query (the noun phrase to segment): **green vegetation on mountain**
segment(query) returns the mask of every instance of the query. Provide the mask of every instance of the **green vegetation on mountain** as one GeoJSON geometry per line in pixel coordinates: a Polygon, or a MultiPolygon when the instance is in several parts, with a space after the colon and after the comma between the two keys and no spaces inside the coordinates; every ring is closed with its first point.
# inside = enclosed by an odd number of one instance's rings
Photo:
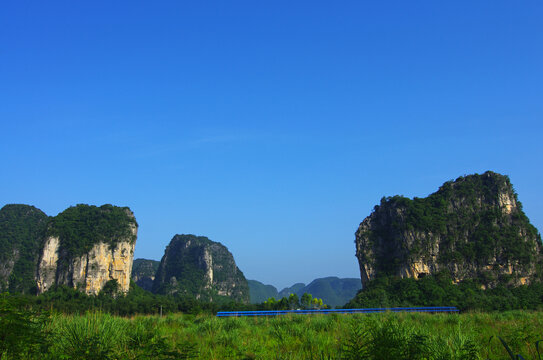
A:
{"type": "Polygon", "coordinates": [[[48,219],[47,215],[33,206],[16,204],[11,204],[3,207],[0,211],[0,291],[20,292],[22,293],[35,292],[36,284],[35,280],[36,268],[44,234],[47,225],[48,219]]]}
{"type": "Polygon", "coordinates": [[[223,296],[241,302],[249,302],[249,287],[243,274],[236,265],[233,256],[224,245],[210,240],[206,237],[191,235],[175,235],[166,249],[157,271],[153,288],[153,292],[161,294],[177,294],[183,296],[193,296],[198,299],[215,301],[223,296]]]}
{"type": "Polygon", "coordinates": [[[313,280],[308,286],[302,283],[297,283],[278,292],[276,288],[271,285],[266,285],[260,282],[253,280],[248,280],[251,296],[251,303],[255,304],[263,302],[271,298],[277,299],[286,298],[288,299],[291,294],[295,294],[300,299],[307,293],[314,297],[322,299],[324,303],[332,307],[341,306],[353,298],[361,287],[360,279],[350,278],[327,277],[313,280]]]}
{"type": "Polygon", "coordinates": [[[361,279],[350,278],[326,277],[315,280],[302,289],[304,293],[308,293],[318,298],[322,298],[323,302],[331,307],[342,306],[354,297],[361,288],[361,279]]]}
{"type": "Polygon", "coordinates": [[[114,248],[119,241],[124,241],[129,240],[133,242],[137,239],[132,233],[131,227],[137,226],[136,220],[128,207],[119,207],[107,204],[99,207],[93,205],[79,204],[65,210],[52,219],[47,232],[47,236],[58,236],[60,240],[60,248],[62,252],[66,253],[68,258],[73,258],[78,257],[90,251],[95,244],[102,242],[107,244],[114,248]]]}
{"type": "Polygon", "coordinates": [[[261,303],[265,301],[270,298],[278,298],[278,293],[277,289],[272,285],[267,285],[255,280],[247,280],[250,292],[250,303],[255,304],[261,303]]]}
{"type": "Polygon", "coordinates": [[[310,284],[306,285],[302,283],[294,284],[292,287],[283,289],[278,295],[279,298],[283,297],[287,297],[291,294],[295,294],[301,298],[305,292],[306,293],[310,294],[314,297],[322,299],[324,303],[332,307],[341,306],[353,298],[361,287],[361,283],[360,279],[350,278],[327,277],[313,280],[310,284]]]}
{"type": "Polygon", "coordinates": [[[295,294],[299,296],[304,293],[303,289],[305,288],[306,284],[302,283],[295,283],[295,284],[289,287],[287,287],[278,292],[278,297],[281,298],[285,297],[288,298],[290,294],[295,294]]]}

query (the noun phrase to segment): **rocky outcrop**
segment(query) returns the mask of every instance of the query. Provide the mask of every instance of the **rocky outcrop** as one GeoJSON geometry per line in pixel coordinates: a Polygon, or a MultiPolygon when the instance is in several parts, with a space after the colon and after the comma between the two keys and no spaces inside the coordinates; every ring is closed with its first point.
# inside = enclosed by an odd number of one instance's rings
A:
{"type": "Polygon", "coordinates": [[[470,175],[446,183],[435,193],[424,199],[410,199],[399,196],[383,198],[380,205],[375,206],[373,213],[362,222],[355,234],[356,253],[359,263],[363,285],[381,275],[392,275],[404,278],[419,278],[442,271],[448,272],[456,283],[470,278],[480,283],[482,287],[493,287],[499,284],[516,285],[527,284],[541,279],[543,258],[541,237],[524,213],[508,177],[490,171],[480,175],[470,175]]]}
{"type": "Polygon", "coordinates": [[[31,293],[41,293],[49,289],[54,285],[65,285],[79,289],[89,294],[98,294],[108,282],[113,281],[112,285],[120,292],[126,293],[129,289],[133,256],[137,232],[137,224],[134,216],[130,209],[107,205],[98,207],[81,204],[67,209],[54,217],[49,217],[40,210],[32,206],[15,204],[4,206],[0,211],[0,291],[31,293]]]}
{"type": "MultiPolygon", "coordinates": [[[[59,255],[60,249],[58,237],[48,237],[46,241],[38,269],[37,281],[38,293],[43,293],[54,285],[63,285],[73,287],[82,290],[88,294],[97,295],[103,288],[108,281],[115,280],[118,285],[118,290],[123,293],[127,293],[130,286],[130,279],[135,243],[130,241],[121,241],[113,248],[105,243],[95,244],[87,254],[69,260],[67,264],[59,266],[59,255]]],[[[136,233],[136,228],[134,228],[134,236],[136,233]]],[[[65,257],[60,261],[66,261],[65,257]]]]}
{"type": "Polygon", "coordinates": [[[167,247],[156,274],[153,291],[162,294],[176,294],[193,296],[197,299],[213,301],[219,297],[227,297],[240,302],[249,302],[249,290],[247,280],[237,266],[232,255],[224,245],[212,241],[205,237],[190,235],[176,235],[167,247]]]}
{"type": "Polygon", "coordinates": [[[125,293],[129,291],[135,242],[137,235],[137,225],[133,213],[127,208],[119,208],[106,205],[99,208],[85,205],[78,205],[84,209],[73,210],[62,218],[60,213],[58,221],[52,223],[44,243],[37,270],[37,283],[38,293],[43,293],[55,285],[64,285],[79,289],[88,294],[97,295],[110,280],[116,282],[118,292],[125,293]]]}

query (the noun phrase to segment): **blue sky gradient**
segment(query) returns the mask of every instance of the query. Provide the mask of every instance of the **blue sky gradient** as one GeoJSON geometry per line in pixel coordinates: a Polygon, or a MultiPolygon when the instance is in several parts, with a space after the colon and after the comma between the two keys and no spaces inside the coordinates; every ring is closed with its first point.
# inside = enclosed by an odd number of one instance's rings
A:
{"type": "Polygon", "coordinates": [[[442,183],[462,175],[490,170],[509,175],[529,218],[538,229],[543,229],[542,179],[543,91],[543,2],[467,1],[442,2],[428,1],[339,2],[303,1],[158,2],[120,1],[69,2],[14,1],[0,4],[0,151],[1,157],[0,206],[10,203],[33,204],[51,216],[76,203],[127,205],[134,211],[140,226],[135,256],[160,260],[167,242],[177,233],[204,235],[229,247],[246,277],[282,287],[324,276],[359,277],[358,264],[354,256],[354,230],[384,195],[425,196],[437,190],[442,183]]]}

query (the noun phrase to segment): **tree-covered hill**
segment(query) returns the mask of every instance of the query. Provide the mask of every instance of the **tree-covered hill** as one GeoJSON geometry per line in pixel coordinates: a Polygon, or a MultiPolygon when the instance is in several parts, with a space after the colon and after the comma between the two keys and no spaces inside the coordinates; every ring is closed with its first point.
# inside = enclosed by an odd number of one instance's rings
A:
{"type": "Polygon", "coordinates": [[[281,298],[285,297],[288,298],[290,294],[296,294],[299,296],[304,293],[303,292],[304,287],[305,289],[306,284],[302,283],[296,283],[292,285],[292,286],[284,288],[278,293],[278,297],[281,298]]]}
{"type": "Polygon", "coordinates": [[[8,290],[11,292],[32,293],[36,292],[36,284],[35,279],[36,267],[46,228],[48,221],[48,216],[40,210],[31,205],[11,204],[3,207],[0,211],[0,292],[8,290]]]}
{"type": "Polygon", "coordinates": [[[278,298],[278,292],[277,288],[272,285],[267,285],[255,280],[248,280],[248,282],[250,293],[250,302],[254,304],[262,303],[270,298],[278,298]]]}
{"type": "Polygon", "coordinates": [[[249,280],[249,285],[251,293],[251,303],[260,303],[272,297],[276,299],[287,298],[292,294],[297,295],[299,299],[306,293],[311,294],[314,298],[318,298],[322,299],[324,303],[332,307],[341,306],[353,298],[361,287],[360,279],[350,278],[327,277],[313,280],[310,284],[306,285],[302,283],[297,283],[278,292],[276,288],[271,285],[266,285],[260,282],[253,280],[249,280]]]}
{"type": "Polygon", "coordinates": [[[354,297],[361,288],[361,282],[359,278],[349,278],[327,277],[314,280],[301,291],[311,294],[315,297],[322,298],[324,303],[333,307],[342,306],[354,297]]]}

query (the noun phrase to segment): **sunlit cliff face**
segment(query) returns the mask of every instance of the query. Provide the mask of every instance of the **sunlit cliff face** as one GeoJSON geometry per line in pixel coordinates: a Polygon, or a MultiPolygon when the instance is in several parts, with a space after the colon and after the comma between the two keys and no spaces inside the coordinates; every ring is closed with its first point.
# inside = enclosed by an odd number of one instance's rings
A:
{"type": "MultiPolygon", "coordinates": [[[[67,267],[59,268],[59,260],[64,261],[59,254],[59,238],[52,236],[46,239],[38,267],[37,280],[38,293],[43,293],[55,284],[70,286],[82,290],[87,294],[97,295],[109,280],[117,280],[119,292],[125,293],[129,291],[131,272],[135,245],[135,241],[128,239],[124,241],[119,241],[114,248],[105,243],[96,243],[88,253],[70,260],[67,267]]],[[[131,223],[131,235],[135,237],[137,233],[137,227],[131,223]]]]}

